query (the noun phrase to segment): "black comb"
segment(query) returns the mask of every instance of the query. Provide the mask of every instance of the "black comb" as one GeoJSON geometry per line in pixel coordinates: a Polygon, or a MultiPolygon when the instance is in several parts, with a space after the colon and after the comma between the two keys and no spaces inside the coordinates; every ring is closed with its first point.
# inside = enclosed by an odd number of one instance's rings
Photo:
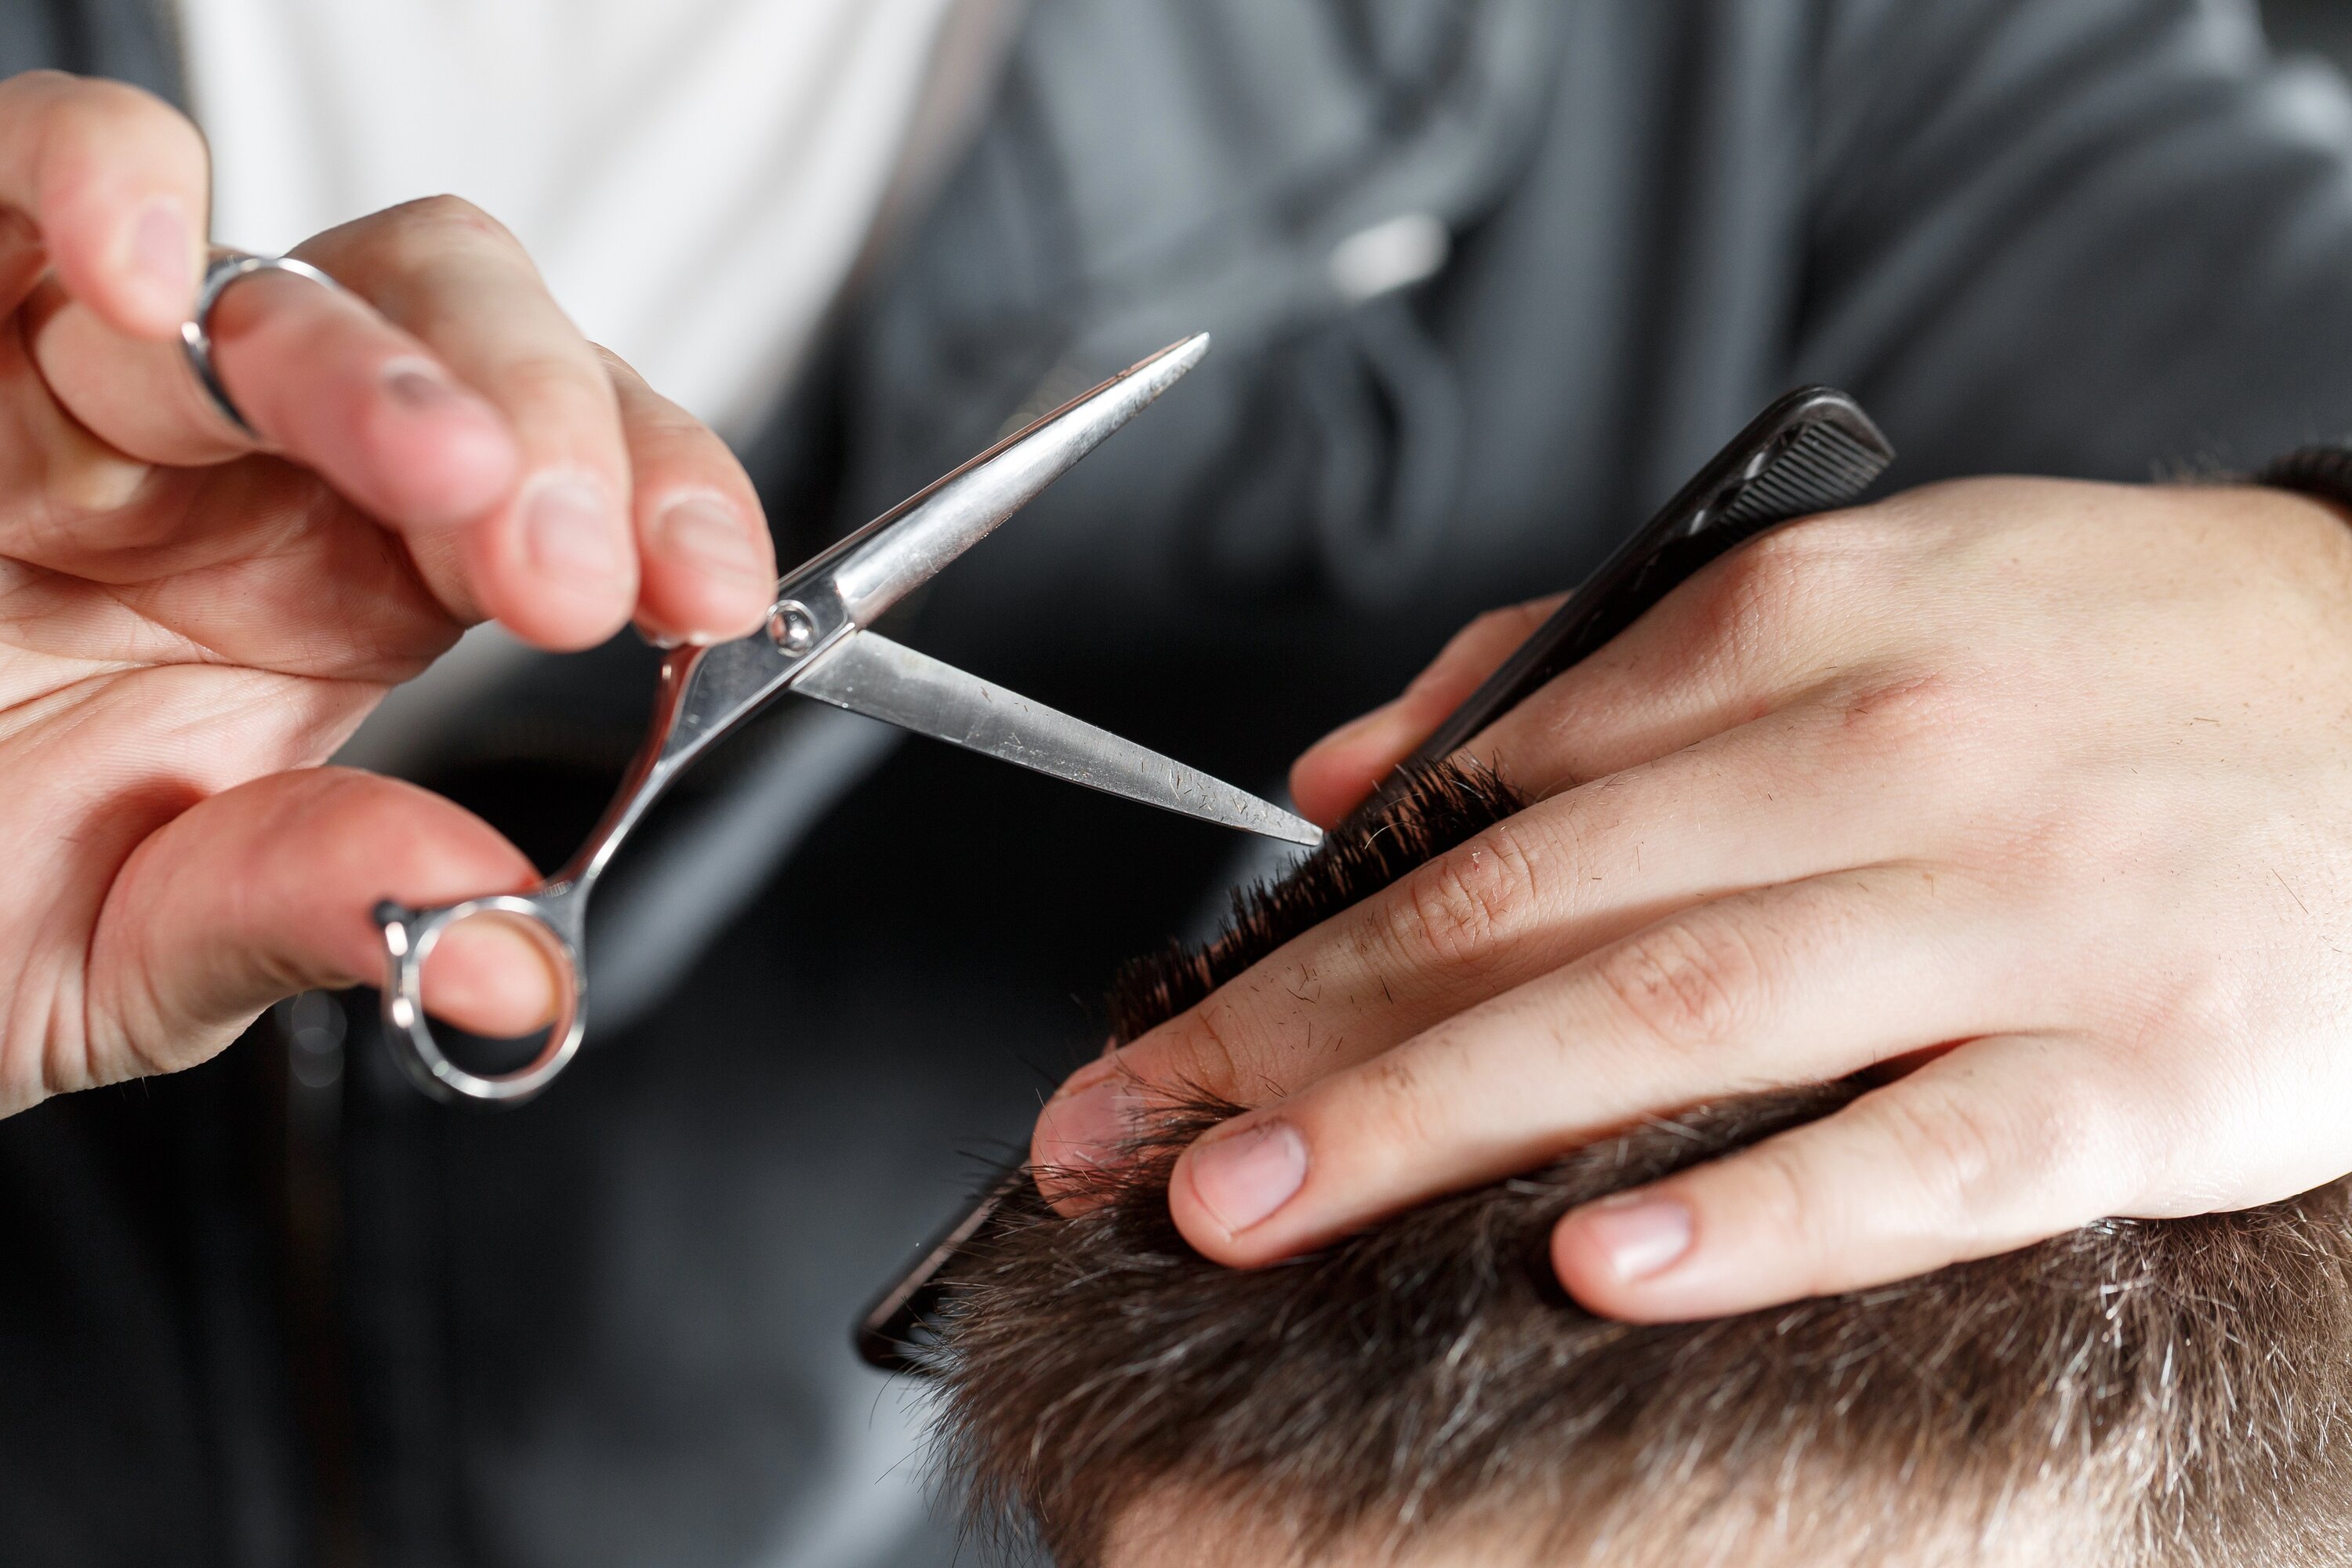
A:
{"type": "MultiPolygon", "coordinates": [[[[1846,504],[1866,489],[1894,459],[1893,447],[1852,396],[1833,389],[1809,386],[1777,400],[1712,460],[1565,602],[1423,744],[1415,761],[1442,761],[1556,676],[1603,646],[1705,564],[1769,526],[1846,504]]],[[[992,1175],[985,1190],[925,1247],[908,1270],[876,1300],[855,1325],[856,1348],[868,1363],[893,1373],[926,1371],[921,1353],[945,1290],[946,1268],[1027,1173],[1017,1160],[992,1175]]],[[[1378,811],[1400,794],[1406,770],[1401,768],[1359,812],[1378,811]]]]}
{"type": "MultiPolygon", "coordinates": [[[[1864,491],[1895,459],[1891,444],[1853,397],[1833,388],[1802,387],[1776,401],[1704,467],[1642,530],[1630,538],[1433,733],[1412,760],[1430,763],[1449,756],[1554,678],[1605,645],[1706,563],[1769,526],[1845,505],[1864,491]]],[[[1405,774],[1395,772],[1359,812],[1376,812],[1392,802],[1405,774]]]]}
{"type": "Polygon", "coordinates": [[[907,1270],[867,1306],[853,1327],[854,1343],[862,1360],[883,1371],[923,1373],[929,1370],[919,1354],[931,1339],[931,1327],[947,1289],[942,1275],[970,1241],[1029,1176],[1025,1158],[1014,1158],[993,1170],[984,1189],[924,1245],[907,1270]]]}

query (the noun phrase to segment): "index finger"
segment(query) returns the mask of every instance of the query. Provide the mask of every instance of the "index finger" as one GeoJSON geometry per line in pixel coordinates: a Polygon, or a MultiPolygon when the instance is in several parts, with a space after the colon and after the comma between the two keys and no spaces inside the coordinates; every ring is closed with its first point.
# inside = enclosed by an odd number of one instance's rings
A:
{"type": "MultiPolygon", "coordinates": [[[[187,119],[152,95],[121,83],[37,70],[0,81],[0,206],[20,215],[37,233],[51,266],[67,290],[121,331],[147,340],[174,337],[194,302],[209,189],[209,161],[201,135],[187,119]]],[[[0,298],[0,308],[13,309],[18,300],[0,298]]]]}
{"type": "Polygon", "coordinates": [[[1119,1145],[1136,1104],[1192,1089],[1243,1104],[1262,1104],[1361,1063],[1673,913],[1730,895],[1898,857],[1920,847],[1911,813],[1935,811],[1944,797],[1927,778],[1898,790],[1834,787],[1855,778],[1885,776],[1867,755],[1878,735],[1836,703],[1814,703],[1778,713],[1626,773],[1543,802],[1497,824],[1276,950],[1192,1009],[1075,1075],[1042,1111],[1033,1147],[1040,1166],[1099,1161],[1119,1145]]]}
{"type": "Polygon", "coordinates": [[[488,215],[454,197],[409,203],[314,237],[298,253],[344,282],[499,412],[511,430],[520,457],[516,485],[503,502],[446,540],[419,540],[415,547],[428,579],[465,616],[491,616],[528,641],[559,651],[593,646],[625,626],[639,597],[639,562],[629,518],[635,479],[616,389],[603,360],[562,310],[520,243],[488,215]]]}
{"type": "Polygon", "coordinates": [[[2044,1005],[2060,957],[2021,940],[1985,889],[1927,867],[1889,864],[1736,895],[1685,911],[1446,1022],[1372,1063],[1323,1079],[1290,1099],[1210,1131],[1182,1156],[1170,1183],[1177,1225],[1206,1257],[1247,1267],[1303,1251],[1433,1195],[1502,1178],[1635,1121],[1728,1094],[1833,1079],[1873,1064],[1996,1029],[2044,1005]],[[1295,1180],[1283,1191],[1265,1181],[1267,1143],[1295,1155],[1295,1180]]]}

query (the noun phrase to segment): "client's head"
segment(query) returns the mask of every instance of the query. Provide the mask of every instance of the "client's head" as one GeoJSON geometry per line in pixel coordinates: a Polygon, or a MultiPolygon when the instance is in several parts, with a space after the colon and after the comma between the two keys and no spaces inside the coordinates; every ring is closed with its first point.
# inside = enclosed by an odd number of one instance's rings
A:
{"type": "MultiPolygon", "coordinates": [[[[954,1267],[937,1349],[950,1452],[982,1511],[1029,1524],[1066,1568],[1236,1564],[1752,1565],[1759,1567],[2352,1564],[2352,1209],[2342,1184],[2256,1212],[2172,1222],[2109,1221],[2029,1249],[1892,1287],[1709,1323],[1640,1327],[1594,1319],[1559,1291],[1547,1262],[1549,1228],[1566,1210],[1830,1112],[1865,1090],[1853,1084],[1744,1097],[1630,1129],[1523,1177],[1431,1203],[1297,1261],[1244,1273],[1200,1258],[1169,1221],[1165,1181],[1184,1143],[1236,1107],[1173,1104],[1120,1166],[1062,1174],[1093,1201],[1065,1217],[1024,1184],[954,1267]]],[[[1286,886],[1243,901],[1234,928],[1205,950],[1150,960],[1123,980],[1113,1014],[1122,1037],[1171,1016],[1293,934],[1507,813],[1514,802],[1494,779],[1447,773],[1328,846],[1286,886]]]]}

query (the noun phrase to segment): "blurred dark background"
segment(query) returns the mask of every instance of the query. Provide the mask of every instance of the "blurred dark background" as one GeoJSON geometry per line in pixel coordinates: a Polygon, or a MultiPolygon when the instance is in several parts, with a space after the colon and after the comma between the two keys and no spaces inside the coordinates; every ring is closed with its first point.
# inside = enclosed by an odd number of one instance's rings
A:
{"type": "Polygon", "coordinates": [[[2282,48],[2309,50],[2325,55],[2352,70],[2352,0],[2264,0],[2263,10],[2274,39],[2282,48]]]}

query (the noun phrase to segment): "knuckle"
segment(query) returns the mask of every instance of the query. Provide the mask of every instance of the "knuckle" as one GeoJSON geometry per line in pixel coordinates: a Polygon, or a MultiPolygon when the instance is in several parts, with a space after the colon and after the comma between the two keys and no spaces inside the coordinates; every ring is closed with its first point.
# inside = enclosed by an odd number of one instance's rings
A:
{"type": "Polygon", "coordinates": [[[689,458],[730,455],[731,451],[709,426],[684,407],[653,388],[625,363],[599,345],[591,345],[604,365],[618,400],[621,414],[634,442],[657,447],[689,458]]]}
{"type": "Polygon", "coordinates": [[[1480,969],[1492,963],[1502,947],[1535,919],[1543,896],[1534,859],[1507,823],[1487,830],[1469,843],[1416,869],[1404,884],[1404,896],[1393,905],[1387,932],[1391,948],[1410,965],[1433,960],[1448,970],[1480,969]]]}
{"type": "Polygon", "coordinates": [[[2250,1073],[2262,1053],[2263,1005],[2238,964],[2227,956],[2210,952],[2167,953],[2164,964],[2145,966],[2129,1003],[2111,1007],[2099,1021],[2118,1039],[2196,1040],[2207,1043],[2206,1059],[2234,1072],[2250,1073]]]}
{"type": "Polygon", "coordinates": [[[730,450],[715,433],[682,407],[651,396],[625,399],[621,409],[633,443],[654,450],[661,457],[680,460],[726,459],[732,468],[730,450]]]}
{"type": "Polygon", "coordinates": [[[634,366],[624,357],[605,344],[590,339],[588,348],[617,384],[643,389],[648,395],[656,396],[634,366]]]}
{"type": "Polygon", "coordinates": [[[323,268],[428,341],[457,317],[453,300],[479,295],[485,288],[507,289],[524,278],[536,281],[537,274],[520,241],[496,218],[466,198],[446,194],[417,197],[350,221],[304,241],[294,252],[323,268]]]}
{"type": "Polygon", "coordinates": [[[617,403],[610,381],[582,358],[558,351],[533,349],[514,353],[497,367],[496,377],[499,390],[515,404],[530,412],[561,417],[614,416],[617,403]]]}
{"type": "Polygon", "coordinates": [[[1813,535],[1803,524],[1795,524],[1765,534],[1736,551],[1726,563],[1720,585],[1722,621],[1733,632],[1771,633],[1789,623],[1808,596],[1808,575],[1814,568],[1813,535]]]}
{"type": "Polygon", "coordinates": [[[1840,738],[1843,743],[1874,752],[1895,748],[1914,749],[1921,743],[1940,744],[1953,737],[1977,733],[1966,684],[1939,669],[1910,669],[1874,672],[1849,686],[1833,702],[1840,738]]]}
{"type": "Polygon", "coordinates": [[[1700,912],[1636,934],[1603,952],[1594,962],[1594,977],[1607,996],[1648,1034],[1671,1048],[1685,1050],[1719,1047],[1732,1042],[1755,1016],[1765,984],[1765,968],[1756,946],[1736,922],[1700,912]]]}
{"type": "Polygon", "coordinates": [[[2118,825],[2118,811],[2105,801],[2084,802],[2061,798],[2021,801],[1977,823],[1969,846],[1975,863],[2013,889],[2038,889],[2047,892],[2083,896],[2108,885],[2119,846],[2130,840],[2118,825]]]}
{"type": "Polygon", "coordinates": [[[1867,1262],[1858,1265],[1850,1253],[1856,1231],[1856,1205],[1852,1194],[1830,1181],[1823,1167],[1811,1156],[1811,1141],[1801,1132],[1769,1140],[1738,1157],[1737,1168],[1745,1188],[1742,1219],[1745,1226],[1794,1263],[1791,1294],[1809,1297],[1831,1296],[1854,1289],[1867,1273],[1867,1262]]]}
{"type": "Polygon", "coordinates": [[[2126,1164],[2124,1145],[2114,1138],[2118,1107],[2128,1097],[2095,1070],[2043,1073],[2031,1095],[2010,1096],[2011,1110],[2001,1124],[2008,1166],[2002,1173],[2011,1186],[2023,1187],[2055,1180],[2075,1187],[2090,1173],[2119,1170],[2126,1164]]]}
{"type": "Polygon", "coordinates": [[[1366,1065],[1356,1081],[1343,1121],[1351,1139],[1370,1146],[1392,1151],[1429,1148],[1442,1141],[1441,1097],[1435,1095],[1406,1049],[1391,1050],[1366,1065]]]}
{"type": "Polygon", "coordinates": [[[1818,1230],[1829,1220],[1815,1195],[1811,1169],[1795,1141],[1785,1137],[1761,1142],[1738,1158],[1738,1170],[1747,1184],[1748,1211],[1744,1220],[1759,1234],[1801,1256],[1818,1256],[1825,1244],[1834,1239],[1818,1230]]]}
{"type": "Polygon", "coordinates": [[[485,239],[509,246],[517,244],[509,228],[469,199],[445,193],[415,198],[394,205],[379,215],[380,220],[393,227],[421,236],[472,240],[485,239]]]}
{"type": "Polygon", "coordinates": [[[749,482],[726,443],[690,416],[632,411],[625,411],[624,419],[640,493],[681,487],[708,490],[716,488],[739,506],[746,504],[749,482]]]}
{"type": "Polygon", "coordinates": [[[2033,1149],[2055,1152],[2046,1131],[2053,1125],[2039,1112],[2004,1115],[1979,1098],[1941,1095],[1927,1100],[1894,1093],[1882,1110],[1888,1133],[1927,1214],[1964,1235],[1998,1216],[2020,1173],[2037,1169],[2033,1149]]]}
{"type": "Polygon", "coordinates": [[[1222,1007],[1205,1004],[1172,1023],[1150,1076],[1169,1089],[1184,1095],[1205,1095],[1242,1104],[1248,1098],[1241,1079],[1241,1058],[1230,1031],[1230,1020],[1221,1020],[1222,1007]]]}
{"type": "Polygon", "coordinates": [[[1716,655],[1736,672],[1769,664],[1805,628],[1836,620],[1843,605],[1850,605],[1857,561],[1870,552],[1871,542],[1864,534],[1875,525],[1856,512],[1807,519],[1769,531],[1738,548],[1696,580],[1692,591],[1700,596],[1699,623],[1710,632],[1716,655]]]}

